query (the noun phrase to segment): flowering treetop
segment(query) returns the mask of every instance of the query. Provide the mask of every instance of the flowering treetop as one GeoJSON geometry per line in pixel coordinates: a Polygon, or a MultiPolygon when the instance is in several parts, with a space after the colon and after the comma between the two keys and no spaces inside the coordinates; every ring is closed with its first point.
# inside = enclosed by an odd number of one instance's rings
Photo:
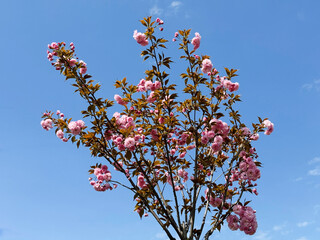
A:
{"type": "Polygon", "coordinates": [[[222,75],[215,69],[209,55],[195,55],[200,46],[201,38],[199,32],[189,41],[191,30],[182,30],[175,33],[173,41],[179,41],[179,48],[182,52],[181,59],[187,63],[186,72],[180,73],[181,81],[172,83],[169,74],[173,66],[171,58],[166,56],[161,49],[166,48],[167,39],[156,37],[156,30],[163,31],[163,21],[159,18],[154,21],[149,17],[140,21],[147,29],[142,33],[134,30],[133,38],[144,48],[140,55],[145,59],[152,59],[153,66],[145,71],[145,76],[134,84],[129,84],[126,78],[116,81],[115,87],[121,89],[121,93],[114,96],[115,101],[97,97],[97,93],[100,87],[87,72],[87,64],[75,57],[75,48],[73,42],[68,49],[65,43],[53,43],[48,46],[48,58],[52,65],[68,79],[75,79],[73,85],[82,98],[88,103],[88,107],[82,111],[83,117],[91,119],[87,127],[83,120],[73,121],[60,112],[47,112],[43,114],[42,127],[46,130],[56,127],[56,136],[65,142],[70,140],[79,146],[81,144],[89,148],[92,155],[106,159],[106,164],[96,163],[88,172],[94,176],[88,179],[96,191],[112,190],[120,185],[132,192],[136,202],[135,211],[142,217],[151,214],[164,230],[170,239],[174,239],[172,231],[181,239],[199,239],[204,232],[204,239],[209,239],[215,229],[219,230],[226,219],[230,230],[240,230],[251,235],[256,232],[257,224],[254,210],[247,205],[251,202],[242,200],[245,193],[253,193],[257,195],[256,182],[260,177],[258,156],[252,143],[259,139],[259,133],[264,131],[267,136],[273,131],[274,125],[267,119],[258,118],[258,123],[253,123],[251,129],[241,121],[241,116],[235,105],[240,99],[240,95],[236,94],[239,88],[239,83],[232,81],[238,70],[225,68],[226,76],[222,75]],[[112,107],[115,103],[124,107],[121,112],[110,113],[112,107]],[[176,88],[177,84],[184,85],[183,91],[179,94],[176,88]],[[204,226],[210,214],[211,226],[204,226]],[[119,173],[125,176],[126,182],[114,179],[121,179],[119,173]]]}

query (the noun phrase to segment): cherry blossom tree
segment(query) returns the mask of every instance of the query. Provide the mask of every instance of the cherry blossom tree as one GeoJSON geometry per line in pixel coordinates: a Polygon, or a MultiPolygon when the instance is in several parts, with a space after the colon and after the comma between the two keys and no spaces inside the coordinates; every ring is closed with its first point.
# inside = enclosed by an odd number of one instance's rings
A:
{"type": "Polygon", "coordinates": [[[245,201],[243,196],[253,194],[258,195],[256,182],[260,177],[261,163],[257,160],[258,156],[252,144],[259,139],[259,133],[263,132],[268,136],[273,130],[273,124],[267,119],[259,119],[248,128],[241,120],[241,115],[235,106],[240,100],[240,95],[236,94],[240,84],[232,80],[237,76],[237,70],[225,68],[226,75],[221,74],[214,66],[208,55],[196,55],[196,51],[200,48],[201,36],[196,32],[194,37],[190,39],[191,30],[182,30],[175,33],[173,40],[181,52],[180,61],[187,63],[186,71],[181,73],[179,82],[170,80],[170,72],[175,73],[173,61],[162,52],[168,41],[164,38],[155,36],[162,32],[164,22],[158,18],[154,21],[149,17],[140,21],[146,29],[144,33],[134,31],[133,37],[143,48],[141,56],[154,64],[145,71],[144,78],[132,85],[124,78],[115,82],[115,87],[121,90],[119,94],[114,96],[115,101],[98,97],[100,85],[92,80],[92,76],[87,73],[87,64],[75,57],[75,45],[71,42],[68,48],[64,42],[57,43],[53,42],[48,47],[48,58],[54,67],[68,79],[72,79],[75,90],[89,105],[82,113],[88,124],[81,120],[73,121],[59,111],[55,112],[47,111],[43,114],[41,124],[46,131],[55,128],[57,138],[65,142],[71,141],[78,146],[82,145],[89,148],[92,156],[102,158],[100,162],[91,167],[89,180],[94,189],[101,192],[112,190],[120,186],[132,192],[136,202],[134,210],[142,218],[151,214],[164,230],[170,240],[177,239],[189,240],[202,238],[207,239],[226,222],[231,230],[239,230],[250,235],[256,233],[257,225],[255,212],[249,205],[250,201],[245,201]],[[112,107],[115,103],[122,106],[123,111],[112,113],[112,107]],[[183,86],[183,90],[178,93],[176,85],[183,86]],[[205,226],[209,220],[211,225],[205,226]]]}

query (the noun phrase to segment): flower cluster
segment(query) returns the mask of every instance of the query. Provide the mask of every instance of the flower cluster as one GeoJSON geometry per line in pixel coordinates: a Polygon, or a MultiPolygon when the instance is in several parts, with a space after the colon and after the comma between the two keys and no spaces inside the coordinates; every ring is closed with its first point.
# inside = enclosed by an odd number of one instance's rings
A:
{"type": "Polygon", "coordinates": [[[196,50],[200,47],[200,43],[201,37],[199,33],[197,32],[196,31],[195,36],[191,41],[191,43],[194,47],[194,50],[196,50]]]}
{"type": "Polygon", "coordinates": [[[128,102],[124,101],[122,98],[122,97],[117,94],[114,96],[115,101],[119,104],[124,106],[127,105],[128,102]]]}
{"type": "MultiPolygon", "coordinates": [[[[256,153],[254,148],[251,148],[249,153],[244,152],[246,151],[240,151],[242,152],[238,155],[241,160],[238,167],[232,170],[231,171],[231,176],[229,180],[231,183],[235,181],[240,181],[238,182],[247,181],[247,185],[251,185],[251,181],[255,181],[260,178],[261,174],[259,169],[251,156],[256,157],[257,157],[256,153]]],[[[256,189],[254,192],[257,195],[256,189]]]]}
{"type": "Polygon", "coordinates": [[[207,75],[210,71],[211,73],[211,71],[213,67],[213,65],[210,59],[204,59],[202,62],[202,69],[201,67],[202,72],[206,73],[207,75]]]}
{"type": "Polygon", "coordinates": [[[48,131],[49,130],[53,128],[52,124],[53,124],[52,120],[50,119],[46,119],[41,121],[41,125],[43,128],[44,129],[48,131]]]}
{"type": "Polygon", "coordinates": [[[155,81],[154,83],[151,81],[150,80],[146,81],[145,79],[141,79],[138,85],[137,86],[137,91],[140,92],[145,92],[149,90],[153,91],[157,90],[161,88],[161,83],[159,81],[155,81]]]}
{"type": "Polygon", "coordinates": [[[273,131],[274,129],[274,125],[271,121],[267,120],[266,119],[263,123],[264,127],[265,127],[267,128],[265,132],[266,135],[270,135],[273,131]]]}
{"type": "MultiPolygon", "coordinates": [[[[53,63],[51,63],[56,69],[56,70],[60,70],[64,67],[75,67],[75,66],[79,67],[79,73],[82,75],[86,74],[87,70],[87,65],[84,61],[80,60],[79,62],[76,58],[65,59],[66,61],[67,62],[63,62],[60,58],[59,59],[58,52],[60,49],[65,47],[66,43],[62,42],[59,43],[53,42],[50,44],[48,44],[47,57],[49,61],[53,63]],[[52,62],[55,59],[53,58],[56,57],[56,62],[52,62]]],[[[74,53],[75,47],[73,42],[71,42],[70,45],[71,53],[74,53]]]]}
{"type": "Polygon", "coordinates": [[[253,235],[256,231],[257,227],[257,223],[256,219],[255,212],[251,207],[246,206],[242,206],[238,204],[233,207],[233,212],[239,216],[234,215],[230,215],[227,217],[228,227],[232,230],[234,231],[239,229],[249,235],[253,235]]]}
{"type": "Polygon", "coordinates": [[[89,179],[90,183],[96,191],[101,191],[112,190],[112,189],[117,187],[117,184],[114,184],[113,187],[111,186],[109,182],[110,182],[112,177],[111,173],[106,165],[102,165],[101,167],[96,167],[93,172],[96,178],[96,180],[94,180],[90,177],[89,179]]]}
{"type": "Polygon", "coordinates": [[[205,197],[207,200],[209,196],[209,204],[213,206],[213,207],[217,207],[221,205],[222,203],[222,198],[217,197],[215,196],[211,193],[210,195],[209,190],[208,187],[205,191],[205,197]]]}
{"type": "Polygon", "coordinates": [[[133,37],[137,42],[139,44],[142,46],[145,46],[149,44],[149,40],[148,42],[146,35],[143,33],[139,32],[136,30],[135,29],[133,36],[133,37]]]}
{"type": "Polygon", "coordinates": [[[81,120],[77,120],[79,121],[72,121],[68,124],[68,128],[70,132],[74,135],[79,135],[81,131],[85,128],[85,123],[81,120]]]}
{"type": "Polygon", "coordinates": [[[220,78],[221,85],[225,88],[229,90],[231,92],[237,91],[239,88],[239,84],[238,82],[232,83],[229,79],[228,81],[225,77],[221,77],[223,78],[220,78]]]}

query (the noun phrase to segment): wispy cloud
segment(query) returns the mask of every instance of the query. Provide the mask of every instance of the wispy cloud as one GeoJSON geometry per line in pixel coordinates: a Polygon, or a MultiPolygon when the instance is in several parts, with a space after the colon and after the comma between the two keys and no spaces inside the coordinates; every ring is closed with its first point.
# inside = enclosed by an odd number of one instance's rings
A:
{"type": "Polygon", "coordinates": [[[316,157],[314,158],[308,162],[309,164],[320,163],[320,157],[316,157]]]}
{"type": "Polygon", "coordinates": [[[314,158],[308,162],[310,165],[317,164],[314,168],[308,171],[308,175],[315,176],[319,176],[320,174],[320,157],[316,157],[314,158]]]}
{"type": "Polygon", "coordinates": [[[313,208],[314,210],[315,215],[316,214],[320,213],[320,204],[316,204],[313,208]]]}
{"type": "Polygon", "coordinates": [[[177,8],[178,8],[183,4],[179,1],[173,1],[170,5],[170,7],[177,8]]]}
{"type": "Polygon", "coordinates": [[[155,237],[158,239],[166,239],[167,237],[167,236],[164,232],[161,232],[157,233],[155,237]]]}
{"type": "Polygon", "coordinates": [[[309,91],[313,90],[313,89],[319,92],[320,90],[320,79],[316,80],[315,80],[311,83],[307,83],[303,85],[302,84],[302,89],[309,91]]]}
{"type": "Polygon", "coordinates": [[[153,16],[158,16],[160,17],[176,15],[180,10],[180,9],[183,4],[181,1],[173,1],[168,5],[164,5],[160,3],[162,2],[156,1],[155,1],[153,5],[149,10],[149,14],[153,16]]]}
{"type": "Polygon", "coordinates": [[[296,240],[309,240],[304,236],[301,237],[296,240]]]}
{"type": "Polygon", "coordinates": [[[256,233],[254,237],[255,240],[271,240],[271,237],[268,232],[260,231],[256,233]]]}
{"type": "Polygon", "coordinates": [[[292,231],[290,230],[289,230],[287,226],[288,226],[287,223],[283,223],[283,224],[276,225],[273,227],[273,231],[281,232],[279,233],[282,235],[286,235],[290,233],[292,231]]]}
{"type": "Polygon", "coordinates": [[[304,179],[301,177],[299,177],[295,179],[292,181],[297,182],[302,181],[304,179]]]}
{"type": "Polygon", "coordinates": [[[305,227],[311,224],[311,222],[303,221],[305,222],[301,222],[297,223],[297,226],[301,228],[301,227],[305,227]]]}
{"type": "Polygon", "coordinates": [[[283,225],[277,225],[273,227],[274,232],[275,231],[279,231],[283,229],[283,225]]]}
{"type": "Polygon", "coordinates": [[[313,169],[308,171],[308,175],[315,176],[320,176],[320,166],[318,166],[313,169]]]}
{"type": "Polygon", "coordinates": [[[154,5],[149,11],[150,15],[154,16],[157,15],[158,16],[162,14],[163,10],[164,9],[160,8],[156,5],[154,5]]]}

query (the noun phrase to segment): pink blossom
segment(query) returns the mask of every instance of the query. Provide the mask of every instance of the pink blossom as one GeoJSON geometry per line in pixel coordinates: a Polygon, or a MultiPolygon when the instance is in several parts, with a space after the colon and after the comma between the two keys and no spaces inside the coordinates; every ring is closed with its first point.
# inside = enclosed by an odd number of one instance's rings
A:
{"type": "Polygon", "coordinates": [[[74,51],[75,47],[73,42],[71,42],[70,45],[71,50],[74,51]]]}
{"type": "Polygon", "coordinates": [[[163,25],[164,24],[163,20],[162,20],[158,18],[157,17],[156,21],[159,25],[163,25]]]}
{"type": "Polygon", "coordinates": [[[179,158],[184,158],[187,152],[182,152],[179,156],[179,158]]]}
{"type": "Polygon", "coordinates": [[[152,92],[154,91],[150,92],[149,96],[148,96],[147,101],[148,103],[152,103],[157,99],[155,98],[154,97],[154,92],[152,92]]]}
{"type": "Polygon", "coordinates": [[[128,103],[126,102],[122,99],[122,97],[117,94],[115,94],[114,98],[117,103],[121,105],[125,105],[128,103]]]}
{"type": "Polygon", "coordinates": [[[155,90],[162,88],[161,87],[161,82],[160,81],[156,81],[154,82],[155,90]]]}
{"type": "Polygon", "coordinates": [[[174,37],[178,37],[179,33],[177,32],[176,31],[174,37]]]}
{"type": "Polygon", "coordinates": [[[244,128],[241,128],[242,134],[245,136],[252,134],[251,133],[250,129],[246,127],[242,127],[244,128]]]}
{"type": "Polygon", "coordinates": [[[137,186],[141,188],[142,189],[144,189],[148,187],[145,182],[144,177],[141,173],[138,177],[138,179],[137,186]]]}
{"type": "Polygon", "coordinates": [[[43,129],[47,130],[47,131],[53,128],[52,123],[53,125],[53,123],[51,119],[45,119],[47,120],[42,120],[41,123],[41,127],[42,125],[43,129]]]}
{"type": "Polygon", "coordinates": [[[129,137],[127,138],[126,138],[124,142],[124,146],[127,148],[131,148],[135,146],[136,143],[134,139],[135,138],[129,137]]]}
{"type": "Polygon", "coordinates": [[[59,47],[57,43],[56,42],[52,42],[49,46],[48,44],[48,48],[51,49],[57,49],[55,50],[59,49],[59,47]]]}
{"type": "Polygon", "coordinates": [[[255,141],[259,139],[259,134],[257,133],[255,133],[251,135],[250,140],[251,140],[255,141]]]}
{"type": "Polygon", "coordinates": [[[94,171],[94,175],[98,176],[101,172],[101,168],[95,168],[94,171]]]}
{"type": "Polygon", "coordinates": [[[159,121],[160,124],[163,124],[164,122],[164,118],[162,117],[160,117],[158,121],[159,121]]]}
{"type": "Polygon", "coordinates": [[[239,83],[235,82],[237,83],[233,83],[229,80],[228,80],[224,77],[222,77],[220,81],[221,81],[221,84],[231,92],[236,91],[239,89],[239,83]]]}
{"type": "Polygon", "coordinates": [[[106,181],[110,181],[112,178],[112,176],[110,172],[109,171],[103,175],[104,180],[106,181]]]}
{"type": "Polygon", "coordinates": [[[133,37],[137,42],[139,44],[143,46],[149,45],[147,44],[149,43],[145,34],[140,32],[137,32],[137,30],[135,30],[133,36],[133,37]]]}
{"type": "Polygon", "coordinates": [[[195,148],[196,147],[194,143],[193,145],[191,145],[187,146],[187,150],[191,150],[195,148]]]}
{"type": "Polygon", "coordinates": [[[176,150],[177,149],[171,149],[170,151],[170,155],[174,156],[173,155],[175,154],[176,150]]]}
{"type": "Polygon", "coordinates": [[[197,31],[195,34],[195,36],[192,40],[191,43],[194,47],[194,50],[198,49],[200,45],[201,36],[200,35],[197,31]]]}
{"type": "Polygon", "coordinates": [[[239,228],[239,218],[235,215],[230,215],[227,217],[228,227],[233,231],[238,230],[239,228]]]}
{"type": "Polygon", "coordinates": [[[210,196],[210,201],[209,202],[212,206],[217,207],[221,205],[222,201],[222,199],[217,197],[213,198],[215,197],[210,196]]]}
{"type": "Polygon", "coordinates": [[[102,173],[106,173],[108,171],[108,167],[106,165],[102,165],[101,168],[102,173]]]}
{"type": "Polygon", "coordinates": [[[170,174],[167,172],[165,172],[165,174],[167,178],[167,182],[172,186],[173,184],[170,174]]]}
{"type": "Polygon", "coordinates": [[[213,66],[211,60],[209,59],[204,59],[202,62],[202,67],[201,69],[203,73],[207,73],[211,71],[213,66]]]}
{"type": "Polygon", "coordinates": [[[207,135],[203,136],[201,138],[201,143],[203,144],[207,144],[209,141],[209,139],[207,135]]]}
{"type": "Polygon", "coordinates": [[[69,62],[69,64],[71,67],[76,65],[77,61],[76,59],[71,59],[67,62],[69,62]]]}
{"type": "Polygon", "coordinates": [[[186,182],[188,179],[188,172],[183,169],[179,169],[178,172],[178,177],[179,175],[182,179],[183,177],[183,182],[186,182]]]}
{"type": "Polygon", "coordinates": [[[223,142],[223,138],[219,135],[218,135],[214,138],[214,142],[220,144],[220,146],[223,142]]]}
{"type": "Polygon", "coordinates": [[[263,126],[267,128],[265,132],[266,135],[269,135],[273,132],[274,128],[274,124],[270,121],[268,120],[264,120],[262,124],[263,124],[263,126]]]}
{"type": "Polygon", "coordinates": [[[64,134],[62,130],[60,129],[56,132],[56,136],[61,139],[65,138],[64,137],[64,134]]]}
{"type": "Polygon", "coordinates": [[[84,61],[80,60],[79,63],[81,64],[80,71],[81,74],[85,74],[87,71],[87,66],[86,68],[87,65],[84,61]]]}
{"type": "Polygon", "coordinates": [[[153,140],[157,141],[159,138],[158,133],[156,129],[152,129],[150,133],[153,140]]]}
{"type": "Polygon", "coordinates": [[[148,90],[152,90],[151,89],[153,85],[152,81],[148,80],[150,81],[146,81],[144,86],[146,86],[144,87],[148,90]]]}
{"type": "Polygon", "coordinates": [[[239,88],[239,83],[237,82],[233,83],[231,83],[228,88],[228,89],[230,92],[237,91],[239,88]]]}
{"type": "Polygon", "coordinates": [[[72,121],[68,124],[68,128],[73,135],[77,135],[80,134],[81,131],[85,126],[84,122],[81,120],[77,120],[79,121],[74,122],[76,121],[72,121]]]}

